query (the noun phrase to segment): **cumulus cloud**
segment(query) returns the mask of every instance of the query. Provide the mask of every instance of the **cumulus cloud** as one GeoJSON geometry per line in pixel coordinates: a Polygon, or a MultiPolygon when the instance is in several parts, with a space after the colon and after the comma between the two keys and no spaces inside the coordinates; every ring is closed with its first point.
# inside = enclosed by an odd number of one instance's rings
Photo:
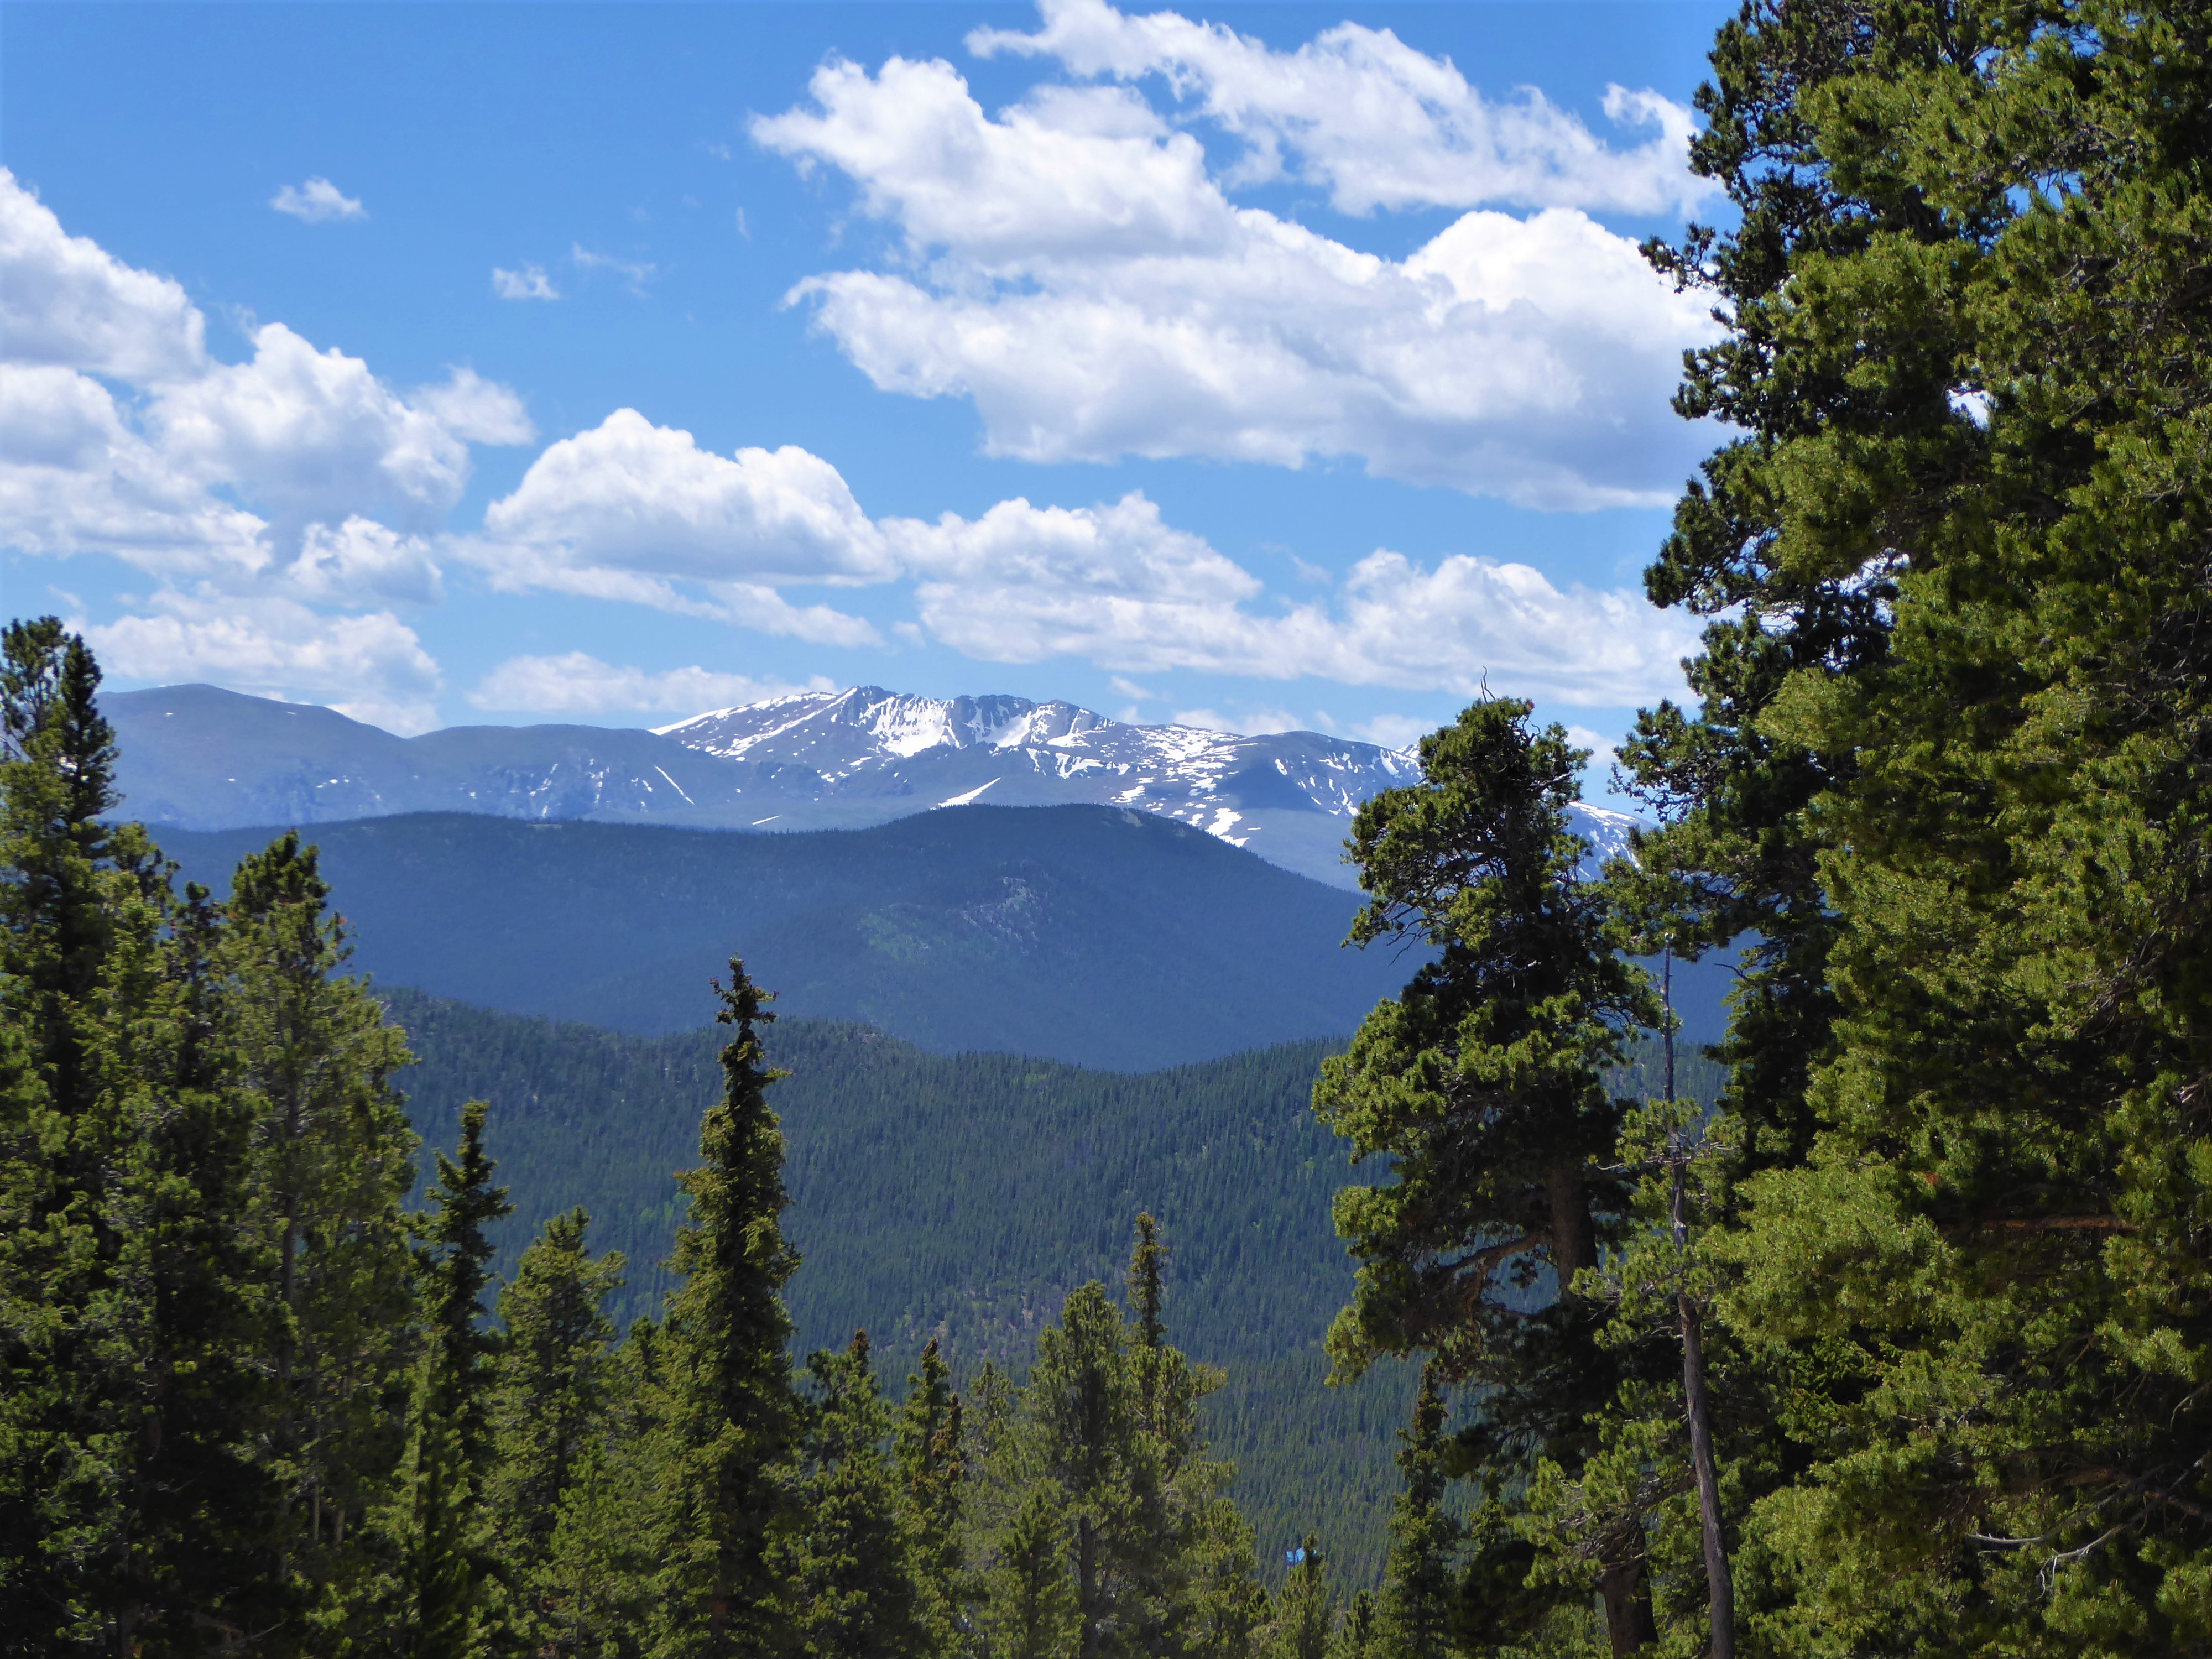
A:
{"type": "Polygon", "coordinates": [[[1385,550],[1362,560],[1326,601],[1265,609],[1261,581],[1199,538],[1165,525],[1155,503],[1136,493],[1109,507],[1073,510],[1003,502],[977,520],[888,520],[884,531],[917,581],[916,606],[923,626],[939,641],[981,660],[1027,663],[1068,654],[1126,674],[1185,669],[1278,680],[1305,677],[1471,696],[1486,684],[1585,707],[1630,704],[1680,687],[1679,659],[1695,647],[1694,630],[1681,618],[1654,610],[1638,593],[1556,586],[1532,567],[1458,555],[1426,568],[1385,550]]]}
{"type": "Polygon", "coordinates": [[[167,592],[155,597],[152,613],[82,628],[109,672],[125,678],[167,682],[208,680],[264,696],[304,696],[390,729],[410,733],[438,725],[433,699],[442,677],[413,631],[388,612],[331,617],[290,599],[167,592]]]}
{"type": "Polygon", "coordinates": [[[319,523],[307,526],[298,556],[283,574],[283,586],[301,599],[343,605],[363,605],[382,602],[428,605],[439,603],[444,597],[441,573],[424,538],[402,535],[379,523],[356,514],[335,527],[319,523]]]}
{"type": "Polygon", "coordinates": [[[324,352],[281,323],[269,323],[254,331],[254,356],[244,363],[215,366],[193,380],[166,385],[154,393],[148,417],[163,452],[208,483],[238,485],[282,517],[338,517],[356,507],[390,511],[419,520],[441,514],[459,499],[471,471],[466,442],[432,410],[409,403],[376,377],[364,362],[332,349],[324,352]]]}
{"type": "Polygon", "coordinates": [[[346,197],[329,179],[316,175],[299,185],[283,185],[268,204],[273,210],[310,223],[318,223],[362,220],[368,216],[361,200],[346,197]]]}
{"type": "Polygon", "coordinates": [[[702,709],[747,704],[800,690],[830,690],[833,683],[817,676],[803,688],[784,681],[711,671],[696,665],[656,672],[633,666],[613,665],[579,650],[559,655],[526,655],[511,658],[493,669],[468,696],[472,705],[485,709],[543,714],[596,714],[613,710],[695,714],[702,709]]]}
{"type": "Polygon", "coordinates": [[[801,449],[741,450],[726,458],[700,448],[690,435],[622,410],[595,428],[547,447],[514,494],[490,506],[484,535],[448,544],[502,589],[555,591],[719,618],[762,631],[841,646],[881,643],[873,624],[827,605],[793,604],[780,589],[793,585],[910,580],[921,634],[978,660],[1028,663],[1067,655],[1125,675],[1184,669],[1284,681],[1304,677],[1470,696],[1486,684],[1585,706],[1627,704],[1679,689],[1679,659],[1694,647],[1693,632],[1635,593],[1556,586],[1533,568],[1462,554],[1424,566],[1388,550],[1369,556],[1327,595],[1297,605],[1267,602],[1263,582],[1199,536],[1170,525],[1142,492],[1084,509],[1004,501],[976,518],[870,520],[833,466],[801,449]]]}
{"type": "Polygon", "coordinates": [[[500,447],[530,443],[538,434],[520,397],[508,386],[483,378],[465,367],[453,368],[445,382],[416,389],[411,401],[436,417],[452,434],[466,441],[500,447]]]}
{"type": "Polygon", "coordinates": [[[1037,461],[1195,455],[1297,466],[1313,457],[1359,456],[1374,472],[1560,509],[1664,503],[1707,442],[1668,408],[1683,348],[1712,337],[1705,307],[1652,273],[1632,244],[1569,205],[1526,216],[1471,210],[1404,260],[1367,254],[1275,215],[1232,204],[1191,134],[1171,131],[1129,87],[1046,87],[993,118],[949,65],[891,60],[875,74],[842,62],[817,71],[812,106],[754,122],[755,140],[805,165],[833,166],[854,180],[863,210],[902,233],[906,270],[848,270],[805,280],[790,292],[878,387],[915,396],[972,398],[992,453],[1037,461]]]}
{"type": "Polygon", "coordinates": [[[701,448],[689,432],[656,426],[635,410],[624,408],[595,428],[547,447],[515,489],[487,508],[484,535],[456,541],[455,550],[510,592],[535,588],[634,602],[691,614],[722,617],[760,630],[833,644],[873,643],[881,638],[872,625],[825,605],[794,606],[775,590],[778,585],[806,582],[842,585],[883,581],[898,574],[883,534],[860,507],[835,466],[800,448],[741,448],[727,458],[701,448]]]}
{"type": "Polygon", "coordinates": [[[1607,119],[1627,130],[1653,130],[1647,141],[1625,150],[1611,149],[1578,118],[1526,87],[1504,103],[1486,100],[1448,59],[1421,53],[1385,31],[1346,21],[1289,53],[1272,50],[1258,40],[1168,12],[1132,16],[1100,0],[1040,0],[1042,27],[1034,33],[978,28],[967,41],[976,54],[1051,57],[1078,76],[1133,81],[1161,76],[1178,98],[1248,147],[1231,179],[1244,185],[1288,178],[1328,188],[1334,206],[1352,215],[1392,209],[1496,204],[1688,211],[1714,189],[1688,171],[1686,149],[1696,125],[1692,111],[1653,92],[1610,86],[1603,106],[1607,119]]]}
{"type": "Polygon", "coordinates": [[[110,553],[171,580],[217,580],[247,589],[266,579],[289,592],[308,592],[329,570],[320,553],[288,574],[311,526],[390,517],[406,529],[425,529],[457,500],[470,474],[469,444],[526,442],[535,434],[515,393],[463,368],[440,384],[402,396],[359,359],[316,347],[279,322],[256,330],[249,361],[225,365],[207,355],[204,319],[173,281],[128,267],[87,239],[68,236],[54,216],[10,174],[0,169],[0,544],[40,554],[110,553]]]}
{"type": "Polygon", "coordinates": [[[67,235],[56,216],[4,167],[0,167],[0,349],[13,364],[66,367],[143,384],[197,374],[205,365],[204,320],[176,281],[125,265],[88,238],[67,235]]]}
{"type": "Polygon", "coordinates": [[[109,553],[156,574],[252,580],[272,562],[266,524],[260,517],[210,493],[198,473],[139,434],[106,386],[71,368],[0,363],[0,543],[37,556],[109,553]]]}
{"type": "Polygon", "coordinates": [[[544,268],[535,264],[526,264],[518,271],[495,266],[491,273],[494,292],[499,298],[513,301],[530,300],[555,301],[560,296],[544,268]]]}

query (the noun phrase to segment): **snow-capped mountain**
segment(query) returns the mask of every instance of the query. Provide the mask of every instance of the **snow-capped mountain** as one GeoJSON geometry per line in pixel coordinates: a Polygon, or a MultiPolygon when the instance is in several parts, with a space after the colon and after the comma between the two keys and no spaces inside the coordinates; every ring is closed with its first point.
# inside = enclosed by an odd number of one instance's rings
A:
{"type": "MultiPolygon", "coordinates": [[[[1417,781],[1420,770],[1414,753],[1305,731],[1246,736],[1190,726],[1123,723],[1065,702],[1037,703],[1010,696],[933,699],[860,686],[835,692],[807,692],[712,712],[657,729],[659,734],[726,759],[810,768],[823,778],[825,800],[913,799],[915,805],[1028,805],[1081,800],[1122,806],[1170,817],[1306,873],[1342,884],[1341,842],[1357,806],[1384,789],[1417,781]]],[[[1602,808],[1579,808],[1580,828],[1601,857],[1621,849],[1633,819],[1602,808]]]]}
{"type": "MultiPolygon", "coordinates": [[[[1413,754],[1306,731],[1245,737],[1188,726],[1120,722],[1069,703],[999,696],[927,698],[867,687],[791,696],[701,714],[650,732],[567,726],[453,728],[404,739],[336,714],[196,686],[113,695],[102,701],[121,740],[126,808],[154,820],[203,829],[313,823],[426,811],[469,811],[526,819],[642,822],[775,831],[860,827],[945,806],[1097,804],[1167,816],[1316,879],[1351,885],[1340,854],[1352,813],[1375,793],[1419,778],[1413,754]]],[[[1582,807],[1578,826],[1601,857],[1620,848],[1632,821],[1620,813],[1582,807]]]]}

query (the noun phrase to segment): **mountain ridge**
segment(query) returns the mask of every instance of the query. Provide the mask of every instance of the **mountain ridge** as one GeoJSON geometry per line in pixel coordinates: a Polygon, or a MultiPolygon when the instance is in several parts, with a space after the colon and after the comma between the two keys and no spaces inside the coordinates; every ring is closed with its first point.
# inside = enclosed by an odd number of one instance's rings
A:
{"type": "MultiPolygon", "coordinates": [[[[1413,754],[1308,731],[1249,735],[1119,721],[1072,703],[996,695],[933,699],[866,686],[795,694],[703,713],[651,730],[566,725],[453,727],[405,738],[328,710],[189,684],[107,695],[101,702],[122,743],[118,782],[132,814],[185,830],[219,830],[278,823],[305,825],[427,811],[459,811],[544,822],[653,823],[684,828],[771,831],[865,828],[945,806],[1097,805],[1124,807],[1182,823],[1291,871],[1343,889],[1355,885],[1341,848],[1357,806],[1383,789],[1418,781],[1413,754]]],[[[1621,849],[1632,819],[1602,808],[1577,807],[1577,824],[1600,857],[1621,849]]]]}

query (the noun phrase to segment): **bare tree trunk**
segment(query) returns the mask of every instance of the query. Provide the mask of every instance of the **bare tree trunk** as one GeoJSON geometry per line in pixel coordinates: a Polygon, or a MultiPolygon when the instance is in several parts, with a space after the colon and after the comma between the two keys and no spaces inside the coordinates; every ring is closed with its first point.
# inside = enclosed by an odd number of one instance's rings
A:
{"type": "Polygon", "coordinates": [[[1687,1296],[1680,1298],[1686,1403],[1700,1507],[1704,1555],[1709,1583],[1710,1659],[1734,1659],[1735,1644],[1732,1577],[1724,1543],[1701,1341],[1697,1316],[1687,1296]]]}
{"type": "MultiPolygon", "coordinates": [[[[1734,1659],[1735,1644],[1732,1575],[1724,1545],[1710,1409],[1698,1312],[1686,1290],[1677,1297],[1681,1344],[1686,1412],[1700,1507],[1702,1542],[1709,1589],[1710,1659],[1734,1659]]],[[[1677,1250],[1686,1254],[1687,1231],[1686,1183],[1687,1151],[1677,1144],[1673,1170],[1671,1218],[1677,1250]]],[[[1668,1017],[1664,1034],[1667,1092],[1670,1103],[1676,1097],[1674,1037],[1671,1004],[1671,947],[1662,958],[1662,991],[1668,1017]]]]}

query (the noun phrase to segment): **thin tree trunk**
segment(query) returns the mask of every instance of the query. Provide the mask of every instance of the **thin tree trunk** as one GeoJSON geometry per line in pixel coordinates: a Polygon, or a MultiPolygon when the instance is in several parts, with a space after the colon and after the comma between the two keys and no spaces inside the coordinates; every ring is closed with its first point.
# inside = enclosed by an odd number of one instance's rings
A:
{"type": "MultiPolygon", "coordinates": [[[[1677,1296],[1681,1345],[1686,1411],[1700,1506],[1702,1544],[1709,1589],[1710,1659],[1735,1659],[1735,1643],[1732,1575],[1724,1545],[1710,1407],[1698,1314],[1686,1291],[1677,1296]]],[[[1677,1144],[1673,1170],[1671,1219],[1677,1251],[1686,1253],[1687,1229],[1686,1184],[1686,1150],[1677,1144]]],[[[1676,1097],[1675,1053],[1671,1000],[1671,947],[1662,957],[1662,991],[1668,1016],[1664,1036],[1667,1093],[1670,1103],[1676,1097]]]]}
{"type": "Polygon", "coordinates": [[[1687,1296],[1679,1298],[1686,1411],[1700,1505],[1704,1554],[1708,1579],[1711,1659],[1734,1659],[1735,1645],[1732,1577],[1724,1544],[1701,1342],[1697,1317],[1687,1296]]]}

